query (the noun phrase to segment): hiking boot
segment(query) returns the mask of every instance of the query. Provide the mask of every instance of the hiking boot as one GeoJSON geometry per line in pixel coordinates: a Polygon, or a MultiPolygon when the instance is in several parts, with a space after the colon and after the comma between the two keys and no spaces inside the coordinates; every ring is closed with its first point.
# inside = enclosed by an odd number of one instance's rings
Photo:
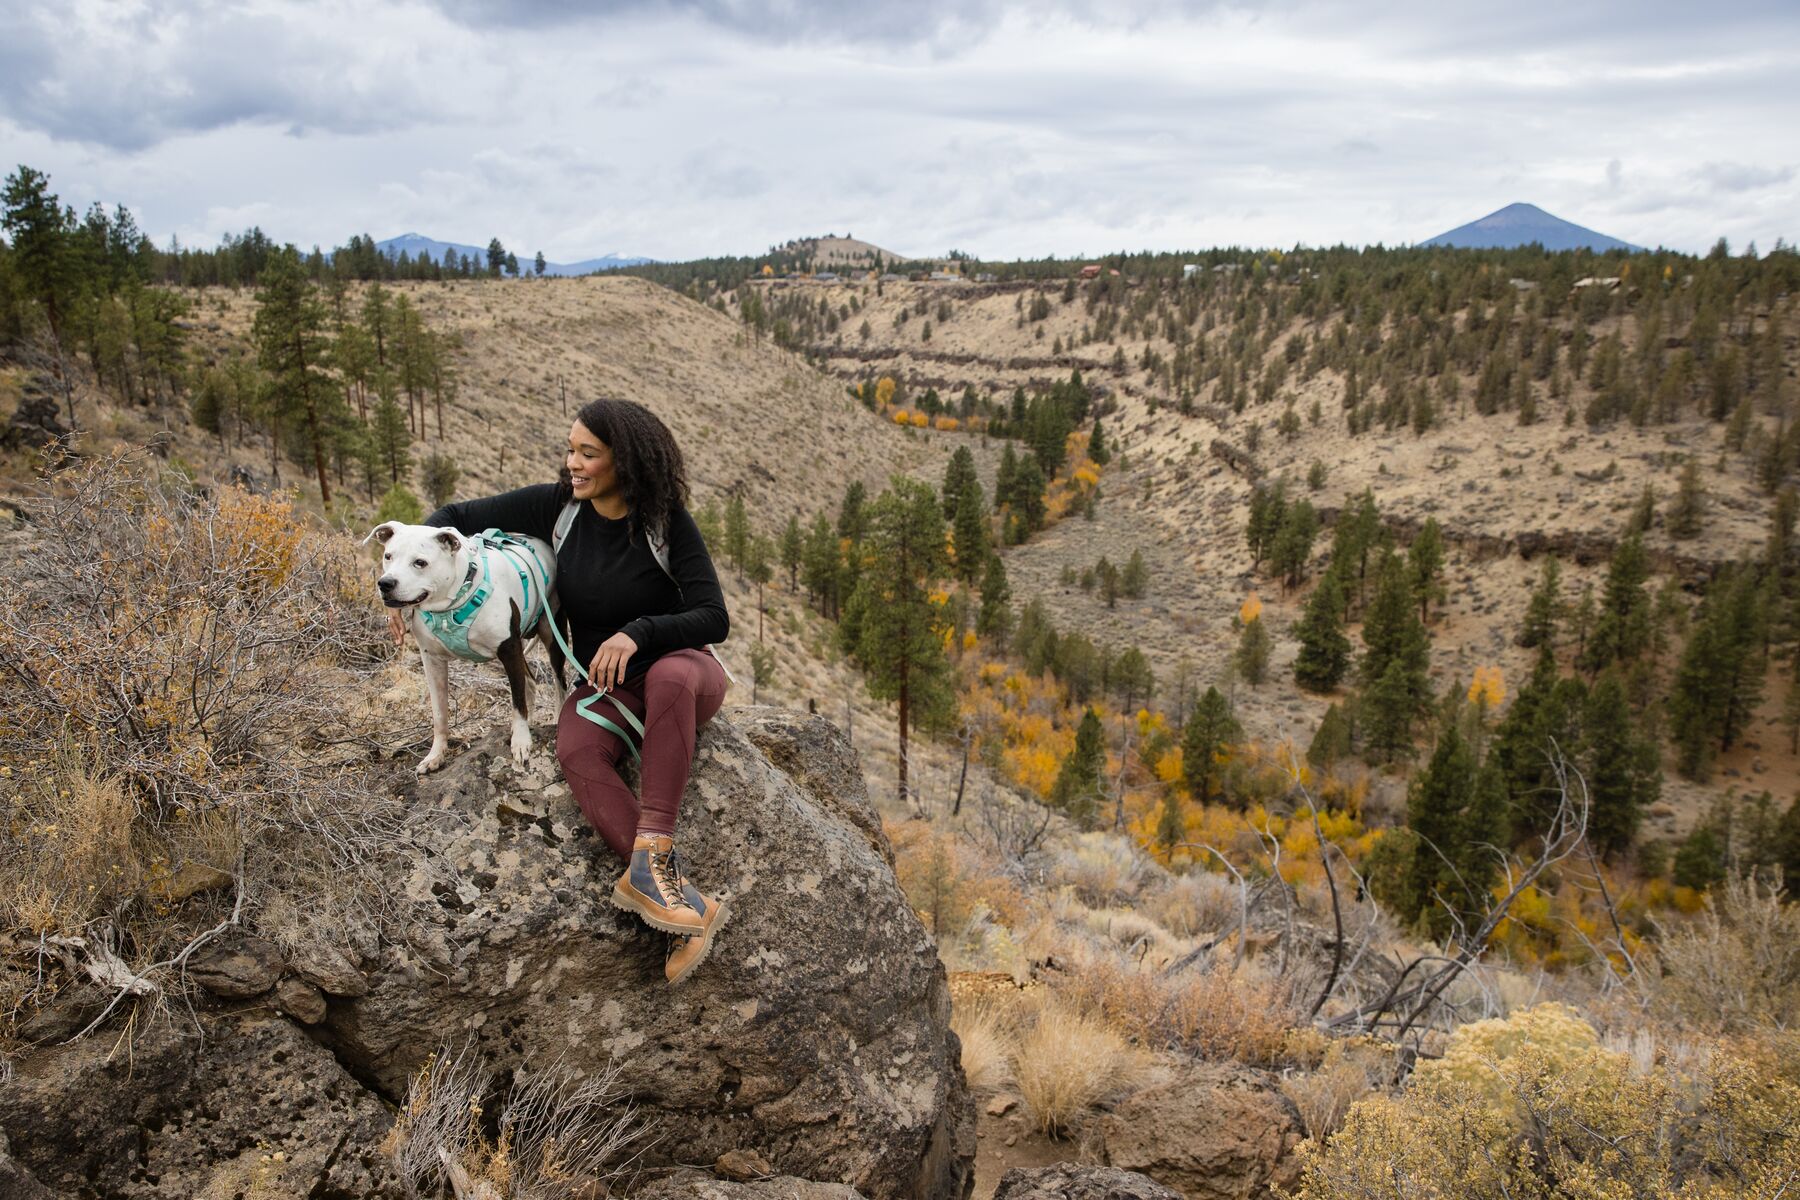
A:
{"type": "Polygon", "coordinates": [[[637,913],[653,928],[672,934],[698,934],[707,931],[708,922],[685,894],[670,836],[640,836],[635,840],[627,868],[615,884],[611,899],[616,906],[637,913]]]}
{"type": "Polygon", "coordinates": [[[682,874],[678,857],[675,866],[676,878],[684,897],[697,912],[701,913],[705,926],[701,933],[671,936],[665,966],[665,977],[671,985],[679,983],[706,958],[714,938],[729,916],[725,902],[703,895],[682,874]]]}

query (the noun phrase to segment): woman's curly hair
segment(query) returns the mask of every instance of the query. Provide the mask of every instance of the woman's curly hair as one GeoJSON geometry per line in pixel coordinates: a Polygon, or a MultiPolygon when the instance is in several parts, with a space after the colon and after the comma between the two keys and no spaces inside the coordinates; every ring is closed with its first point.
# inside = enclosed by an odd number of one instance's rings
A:
{"type": "MultiPolygon", "coordinates": [[[[629,509],[629,532],[634,538],[648,528],[665,535],[675,511],[688,505],[689,491],[683,456],[669,428],[646,407],[631,400],[604,398],[589,402],[578,410],[577,420],[612,451],[615,474],[629,509]]],[[[571,477],[566,465],[559,472],[559,504],[565,504],[572,495],[571,477]]]]}

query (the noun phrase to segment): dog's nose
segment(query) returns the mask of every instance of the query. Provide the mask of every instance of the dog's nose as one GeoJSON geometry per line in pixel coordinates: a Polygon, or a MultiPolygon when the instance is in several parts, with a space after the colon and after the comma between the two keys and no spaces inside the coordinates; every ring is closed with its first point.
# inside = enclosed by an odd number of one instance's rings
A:
{"type": "Polygon", "coordinates": [[[384,594],[390,593],[396,585],[396,580],[390,577],[382,577],[378,582],[379,590],[384,594]]]}

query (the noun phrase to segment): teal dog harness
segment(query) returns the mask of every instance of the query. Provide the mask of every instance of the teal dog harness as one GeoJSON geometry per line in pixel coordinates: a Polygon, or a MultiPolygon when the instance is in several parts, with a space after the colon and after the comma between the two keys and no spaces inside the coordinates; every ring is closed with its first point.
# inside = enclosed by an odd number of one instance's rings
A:
{"type": "Polygon", "coordinates": [[[470,625],[493,593],[490,570],[498,563],[517,572],[523,600],[519,627],[522,636],[533,631],[545,613],[549,583],[548,565],[540,561],[536,550],[524,539],[493,528],[469,540],[472,555],[468,570],[458,591],[452,598],[452,608],[442,611],[420,611],[419,617],[444,648],[466,661],[485,661],[486,657],[471,648],[468,641],[470,625]]]}

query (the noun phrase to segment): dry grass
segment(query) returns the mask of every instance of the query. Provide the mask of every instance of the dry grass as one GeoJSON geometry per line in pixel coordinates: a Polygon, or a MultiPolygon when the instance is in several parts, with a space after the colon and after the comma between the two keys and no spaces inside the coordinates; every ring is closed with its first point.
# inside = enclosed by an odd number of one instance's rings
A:
{"type": "Polygon", "coordinates": [[[1003,1086],[1012,1079],[1012,1061],[1018,1036],[1016,1004],[994,996],[958,999],[953,1009],[952,1026],[961,1043],[961,1061],[968,1084],[975,1091],[991,1090],[1003,1086]]]}
{"type": "Polygon", "coordinates": [[[1056,982],[1055,991],[1144,1047],[1184,1052],[1209,1060],[1230,1060],[1256,1065],[1276,1065],[1286,1058],[1288,1032],[1302,1017],[1292,1009],[1285,984],[1253,962],[1234,970],[1221,962],[1205,972],[1192,967],[1171,977],[1156,969],[1119,961],[1093,961],[1056,982]]]}
{"type": "Polygon", "coordinates": [[[1351,1106],[1376,1089],[1391,1066],[1392,1048],[1371,1042],[1334,1042],[1326,1049],[1323,1060],[1314,1071],[1286,1076],[1279,1086],[1299,1110],[1309,1138],[1320,1143],[1340,1128],[1351,1106]]]}
{"type": "Polygon", "coordinates": [[[447,1182],[458,1196],[486,1196],[496,1200],[565,1200],[592,1195],[595,1182],[612,1180],[625,1168],[620,1157],[647,1134],[621,1091],[614,1065],[597,1074],[582,1075],[560,1062],[542,1070],[520,1069],[502,1093],[494,1070],[483,1064],[471,1046],[456,1051],[440,1050],[413,1078],[406,1101],[382,1146],[415,1196],[436,1195],[447,1182]],[[487,1118],[488,1106],[497,1105],[497,1117],[487,1118]]]}
{"type": "Polygon", "coordinates": [[[1015,1058],[1015,1076],[1021,1094],[1040,1130],[1058,1137],[1067,1134],[1087,1111],[1107,1098],[1134,1090],[1145,1068],[1142,1056],[1106,1020],[1085,1013],[1072,1004],[1053,998],[1042,1001],[1029,1028],[1020,1037],[1015,1058]]]}

